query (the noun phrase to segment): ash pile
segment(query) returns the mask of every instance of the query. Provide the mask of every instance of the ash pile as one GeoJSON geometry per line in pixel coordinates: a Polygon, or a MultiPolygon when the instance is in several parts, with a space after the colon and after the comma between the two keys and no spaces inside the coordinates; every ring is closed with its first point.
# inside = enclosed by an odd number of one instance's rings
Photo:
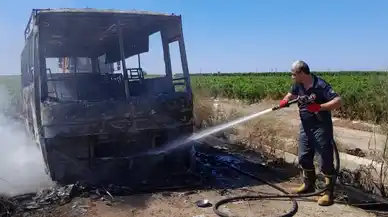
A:
{"type": "Polygon", "coordinates": [[[0,217],[11,216],[27,216],[28,212],[37,210],[42,211],[45,213],[49,213],[53,209],[60,206],[70,203],[73,199],[78,197],[83,198],[90,198],[96,200],[105,200],[109,202],[114,200],[113,194],[118,193],[122,194],[132,192],[130,188],[114,186],[100,187],[92,186],[80,183],[63,186],[54,186],[48,189],[44,189],[40,191],[35,194],[31,194],[19,195],[14,197],[8,198],[2,198],[1,203],[1,212],[0,217]]]}
{"type": "Polygon", "coordinates": [[[51,205],[56,205],[60,206],[64,204],[69,203],[74,197],[86,195],[85,193],[90,189],[78,183],[74,184],[60,187],[61,186],[55,186],[48,189],[44,189],[40,191],[35,194],[28,194],[20,195],[9,198],[2,198],[1,209],[1,217],[10,216],[19,216],[23,213],[33,210],[40,209],[44,209],[51,205]]]}

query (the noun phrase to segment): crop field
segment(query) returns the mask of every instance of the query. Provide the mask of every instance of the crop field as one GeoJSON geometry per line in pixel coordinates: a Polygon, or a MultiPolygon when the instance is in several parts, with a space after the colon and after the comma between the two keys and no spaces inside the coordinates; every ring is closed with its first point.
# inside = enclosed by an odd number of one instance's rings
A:
{"type": "Polygon", "coordinates": [[[1,112],[6,113],[13,114],[17,114],[21,112],[21,87],[20,76],[16,75],[12,76],[0,76],[0,106],[1,112]]]}
{"type": "MultiPolygon", "coordinates": [[[[338,117],[376,122],[380,123],[388,119],[388,73],[382,72],[317,72],[316,74],[331,84],[334,89],[343,97],[343,108],[333,114],[338,117]]],[[[207,74],[193,74],[192,79],[193,89],[204,91],[213,96],[218,96],[245,100],[249,102],[256,102],[265,99],[281,99],[289,90],[292,82],[290,73],[277,72],[275,73],[241,73],[207,74]]]]}
{"type": "MultiPolygon", "coordinates": [[[[380,123],[388,120],[388,73],[384,72],[317,72],[316,74],[320,76],[330,83],[333,87],[342,97],[345,105],[337,112],[334,115],[338,117],[376,122],[380,123]]],[[[281,99],[290,88],[291,82],[291,78],[290,73],[277,72],[275,73],[231,73],[209,74],[193,74],[191,79],[194,92],[205,92],[213,96],[217,96],[245,100],[249,102],[257,102],[263,99],[281,99]]],[[[8,102],[6,107],[2,105],[2,109],[15,111],[20,109],[20,77],[16,75],[14,76],[0,76],[0,91],[9,93],[1,95],[9,97],[6,101],[8,102]]]]}

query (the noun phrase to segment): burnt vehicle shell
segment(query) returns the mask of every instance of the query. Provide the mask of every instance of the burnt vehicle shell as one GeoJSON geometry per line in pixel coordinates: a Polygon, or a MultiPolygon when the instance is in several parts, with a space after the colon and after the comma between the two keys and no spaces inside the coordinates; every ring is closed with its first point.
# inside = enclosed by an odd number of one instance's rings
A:
{"type": "Polygon", "coordinates": [[[190,127],[192,124],[192,110],[189,105],[191,100],[185,94],[177,93],[169,94],[146,98],[136,97],[130,98],[130,102],[124,101],[85,102],[75,103],[67,103],[65,104],[53,102],[45,102],[42,106],[42,126],[46,138],[54,138],[58,136],[68,137],[69,136],[78,136],[121,133],[134,133],[140,130],[155,129],[173,129],[186,126],[190,127]]]}
{"type": "MultiPolygon", "coordinates": [[[[94,82],[94,77],[98,80],[106,80],[106,78],[116,78],[121,76],[116,74],[104,75],[95,75],[94,74],[63,74],[56,77],[74,77],[68,82],[60,82],[55,84],[57,93],[69,92],[63,89],[70,90],[74,82],[79,89],[76,94],[69,93],[67,100],[59,100],[55,97],[45,101],[41,104],[42,124],[43,132],[46,138],[93,135],[103,134],[128,133],[133,133],[140,130],[155,129],[172,129],[182,127],[189,127],[193,125],[193,120],[192,99],[191,94],[184,92],[175,92],[170,87],[166,78],[157,78],[144,80],[143,85],[148,92],[144,91],[136,93],[134,88],[131,90],[132,96],[125,100],[124,87],[123,82],[117,82],[118,79],[110,79],[114,82],[105,82],[105,85],[99,82],[94,82]],[[151,87],[157,90],[151,91],[151,87]],[[83,87],[85,85],[89,88],[83,87]]],[[[131,87],[135,87],[135,85],[131,83],[131,87]]]]}
{"type": "Polygon", "coordinates": [[[180,16],[145,12],[84,9],[34,9],[25,32],[26,45],[22,53],[22,80],[23,110],[27,128],[42,151],[48,172],[53,180],[63,184],[73,183],[79,181],[98,183],[141,182],[159,173],[166,173],[157,166],[163,162],[174,160],[169,168],[173,170],[175,165],[185,165],[189,162],[188,152],[184,153],[180,152],[170,156],[152,154],[135,157],[139,153],[152,152],[152,150],[193,132],[193,110],[191,89],[180,16]],[[106,64],[121,62],[123,74],[95,73],[95,67],[90,74],[86,72],[51,73],[51,69],[47,68],[45,58],[73,56],[89,57],[93,60],[102,54],[106,55],[106,64]],[[163,46],[166,76],[157,78],[144,78],[140,64],[140,53],[148,52],[149,35],[160,31],[163,46]],[[168,44],[176,41],[179,43],[183,73],[183,78],[173,79],[168,44]],[[125,59],[138,54],[139,68],[126,68],[125,59]],[[184,86],[183,91],[176,90],[178,86],[184,86]]]}

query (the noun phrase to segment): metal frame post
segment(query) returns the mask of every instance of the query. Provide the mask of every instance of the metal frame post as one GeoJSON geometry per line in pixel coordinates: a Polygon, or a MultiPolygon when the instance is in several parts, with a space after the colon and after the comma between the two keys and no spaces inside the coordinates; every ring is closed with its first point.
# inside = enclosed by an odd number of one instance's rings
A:
{"type": "Polygon", "coordinates": [[[99,69],[98,71],[99,61],[98,63],[98,58],[94,57],[92,58],[90,58],[92,69],[92,73],[101,73],[99,69]]]}
{"type": "Polygon", "coordinates": [[[137,54],[138,58],[138,68],[142,68],[141,67],[140,54],[137,54]]]}
{"type": "Polygon", "coordinates": [[[41,137],[42,132],[41,128],[42,124],[41,117],[41,101],[42,103],[41,94],[41,75],[40,62],[39,41],[40,39],[39,34],[39,30],[38,25],[34,24],[32,36],[33,38],[33,79],[34,85],[33,83],[34,89],[34,107],[35,111],[34,111],[36,119],[37,128],[35,134],[36,136],[41,137]]]}
{"type": "Polygon", "coordinates": [[[180,53],[181,61],[182,68],[184,76],[186,79],[186,91],[191,92],[191,81],[189,72],[187,56],[186,51],[184,39],[183,33],[182,22],[180,24],[180,36],[178,40],[180,53]]]}
{"type": "Polygon", "coordinates": [[[169,45],[169,41],[168,41],[166,36],[164,30],[161,31],[161,36],[163,51],[165,67],[165,70],[166,76],[172,79],[172,70],[171,59],[169,45]]]}
{"type": "MultiPolygon", "coordinates": [[[[40,95],[41,101],[43,101],[47,99],[48,95],[48,80],[47,71],[46,60],[44,52],[44,50],[38,44],[38,55],[39,61],[40,85],[40,95]]],[[[38,43],[40,44],[41,40],[39,36],[38,39],[38,43]]]]}
{"type": "Polygon", "coordinates": [[[144,74],[142,68],[141,70],[141,65],[140,54],[137,54],[138,60],[138,70],[139,68],[138,72],[140,73],[138,73],[140,81],[141,83],[142,81],[140,80],[144,78],[144,74]]]}
{"type": "Polygon", "coordinates": [[[121,25],[121,23],[119,19],[117,19],[117,23],[116,26],[118,34],[119,44],[121,57],[122,67],[123,74],[124,80],[125,91],[126,99],[129,99],[130,98],[129,85],[129,81],[128,74],[126,66],[124,48],[123,35],[121,25]]]}

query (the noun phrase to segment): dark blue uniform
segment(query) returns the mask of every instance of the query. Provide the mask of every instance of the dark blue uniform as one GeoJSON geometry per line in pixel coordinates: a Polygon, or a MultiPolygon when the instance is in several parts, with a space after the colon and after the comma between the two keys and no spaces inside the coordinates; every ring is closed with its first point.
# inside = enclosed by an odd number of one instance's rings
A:
{"type": "MultiPolygon", "coordinates": [[[[333,125],[330,111],[322,111],[315,113],[307,112],[307,104],[299,102],[298,104],[301,122],[299,144],[299,163],[302,168],[306,170],[310,170],[314,169],[313,161],[315,152],[319,152],[320,162],[320,167],[322,174],[331,175],[334,173],[333,153],[333,125]]],[[[313,85],[310,89],[306,90],[302,84],[294,84],[291,89],[291,93],[294,95],[303,96],[309,96],[314,94],[315,98],[314,102],[318,104],[322,104],[327,102],[338,96],[338,95],[327,82],[315,75],[312,75],[314,81],[313,85]]]]}

